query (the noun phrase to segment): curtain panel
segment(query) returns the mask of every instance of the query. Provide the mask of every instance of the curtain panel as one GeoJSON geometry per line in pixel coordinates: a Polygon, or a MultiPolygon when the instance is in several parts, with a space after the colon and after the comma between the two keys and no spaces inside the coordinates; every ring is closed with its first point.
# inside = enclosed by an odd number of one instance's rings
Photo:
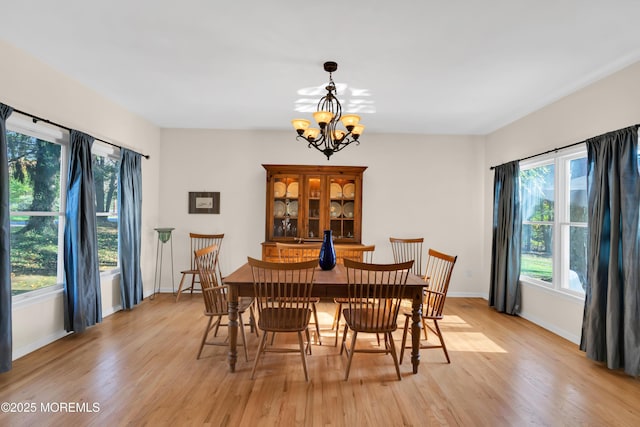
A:
{"type": "Polygon", "coordinates": [[[140,261],[141,255],[141,217],[142,195],[141,155],[132,151],[121,148],[118,196],[119,228],[119,255],[121,296],[124,309],[131,309],[143,299],[143,285],[140,261]]]}
{"type": "Polygon", "coordinates": [[[6,119],[12,114],[14,109],[0,102],[0,373],[8,371],[12,368],[12,305],[11,282],[10,241],[10,229],[9,178],[7,150],[6,119]]]}
{"type": "Polygon", "coordinates": [[[519,279],[520,271],[521,237],[522,222],[520,205],[519,186],[519,161],[514,161],[496,167],[494,175],[493,228],[489,305],[498,311],[513,315],[520,310],[521,300],[519,279]]]}
{"type": "Polygon", "coordinates": [[[96,209],[96,202],[92,163],[91,149],[94,139],[90,136],[71,129],[70,136],[70,147],[65,230],[64,242],[65,292],[64,298],[65,306],[65,330],[80,332],[102,320],[100,279],[97,242],[96,209]]]}
{"type": "Polygon", "coordinates": [[[589,239],[587,251],[587,281],[581,343],[580,347],[590,359],[605,363],[609,369],[623,368],[628,375],[640,376],[640,238],[639,234],[640,212],[640,178],[638,168],[638,126],[633,126],[590,139],[586,141],[588,157],[588,208],[589,239]]]}

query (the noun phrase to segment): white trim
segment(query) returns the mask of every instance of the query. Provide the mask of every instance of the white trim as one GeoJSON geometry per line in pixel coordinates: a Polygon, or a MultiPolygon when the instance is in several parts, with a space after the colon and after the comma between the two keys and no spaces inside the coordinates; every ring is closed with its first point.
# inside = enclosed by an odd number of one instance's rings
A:
{"type": "Polygon", "coordinates": [[[12,296],[12,307],[13,309],[26,307],[44,301],[54,299],[64,292],[63,286],[61,283],[47,287],[27,292],[12,296]]]}
{"type": "Polygon", "coordinates": [[[519,280],[521,286],[527,286],[542,290],[546,293],[552,295],[557,296],[569,301],[576,302],[584,303],[585,295],[575,292],[570,291],[569,289],[561,288],[555,288],[550,285],[547,285],[546,282],[537,283],[525,276],[522,276],[519,280]]]}
{"type": "Polygon", "coordinates": [[[579,345],[581,337],[560,328],[540,318],[523,311],[517,315],[549,331],[575,344],[579,345]]]}
{"type": "Polygon", "coordinates": [[[18,348],[14,348],[12,354],[12,360],[18,359],[53,342],[62,338],[72,333],[61,330],[40,339],[34,342],[30,342],[28,345],[18,348]]]}

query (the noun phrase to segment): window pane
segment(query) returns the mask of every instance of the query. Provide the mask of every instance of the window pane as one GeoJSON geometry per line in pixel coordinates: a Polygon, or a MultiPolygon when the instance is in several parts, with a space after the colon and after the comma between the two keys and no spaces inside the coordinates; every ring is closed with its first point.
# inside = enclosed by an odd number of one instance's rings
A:
{"type": "Polygon", "coordinates": [[[58,212],[60,208],[60,162],[61,146],[29,136],[10,131],[7,134],[10,183],[10,211],[31,211],[58,212]]]}
{"type": "Polygon", "coordinates": [[[571,226],[570,231],[569,277],[567,286],[570,289],[575,291],[584,292],[584,286],[586,283],[587,258],[588,231],[587,227],[579,227],[571,226]]]}
{"type": "Polygon", "coordinates": [[[14,295],[58,284],[57,275],[60,232],[58,211],[60,210],[60,190],[61,146],[47,141],[12,131],[7,131],[7,147],[9,174],[10,208],[11,212],[51,212],[51,216],[13,215],[10,220],[11,230],[11,275],[12,293],[14,295]]]}
{"type": "Polygon", "coordinates": [[[553,240],[552,236],[553,226],[549,225],[539,225],[523,224],[522,231],[522,242],[521,247],[522,251],[521,262],[521,274],[536,279],[551,283],[553,274],[552,252],[553,240]]]}
{"type": "Polygon", "coordinates": [[[539,167],[522,170],[520,176],[521,181],[522,209],[524,221],[554,221],[554,165],[544,165],[539,167]]]}
{"type": "Polygon", "coordinates": [[[15,295],[26,292],[57,284],[58,236],[58,217],[46,217],[12,216],[10,220],[11,228],[11,265],[12,269],[11,276],[12,294],[15,295]],[[37,228],[29,228],[29,224],[36,219],[39,224],[37,228]]]}
{"type": "Polygon", "coordinates": [[[118,267],[118,226],[117,203],[117,190],[119,166],[118,161],[108,157],[97,155],[93,155],[93,167],[96,197],[97,227],[99,264],[100,271],[110,270],[118,267]]]}
{"type": "Polygon", "coordinates": [[[97,224],[98,251],[100,271],[109,270],[117,268],[118,264],[118,221],[117,217],[97,217],[97,224]]]}
{"type": "Polygon", "coordinates": [[[587,157],[576,159],[570,161],[570,198],[569,202],[570,222],[587,222],[587,191],[586,187],[587,181],[587,157]]]}

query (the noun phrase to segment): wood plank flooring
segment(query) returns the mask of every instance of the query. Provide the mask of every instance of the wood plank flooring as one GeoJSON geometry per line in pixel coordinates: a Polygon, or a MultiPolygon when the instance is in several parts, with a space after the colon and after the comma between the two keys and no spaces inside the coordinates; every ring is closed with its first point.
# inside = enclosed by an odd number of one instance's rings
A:
{"type": "MultiPolygon", "coordinates": [[[[246,362],[240,352],[236,374],[228,373],[225,347],[206,347],[200,360],[196,356],[205,321],[201,297],[184,295],[177,304],[171,295],[161,295],[129,311],[118,312],[83,334],[69,336],[15,361],[13,370],[0,376],[0,402],[13,402],[12,409],[32,412],[10,413],[0,412],[0,425],[95,426],[186,426],[190,425],[225,426],[433,426],[640,426],[640,381],[588,360],[577,346],[523,319],[494,313],[482,299],[450,298],[447,302],[445,321],[441,323],[449,347],[452,363],[447,365],[441,349],[422,350],[420,372],[413,376],[407,355],[401,367],[403,381],[397,381],[391,356],[355,354],[349,381],[343,381],[346,360],[333,345],[333,331],[329,330],[334,309],[333,303],[320,303],[323,346],[313,345],[313,355],[307,359],[311,382],[305,382],[299,354],[268,354],[260,364],[254,382],[249,378],[253,361],[246,362]]],[[[248,334],[251,360],[256,353],[257,338],[248,334]]],[[[277,336],[295,346],[295,337],[277,336]]],[[[396,345],[400,345],[401,331],[396,332],[396,345]]],[[[364,345],[376,345],[374,335],[364,345]]]]}

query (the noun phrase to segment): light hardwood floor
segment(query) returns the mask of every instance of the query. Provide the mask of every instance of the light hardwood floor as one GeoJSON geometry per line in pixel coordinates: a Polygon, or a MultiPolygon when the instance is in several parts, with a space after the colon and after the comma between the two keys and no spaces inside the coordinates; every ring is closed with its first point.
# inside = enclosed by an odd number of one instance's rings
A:
{"type": "MultiPolygon", "coordinates": [[[[390,356],[355,354],[349,381],[343,381],[346,360],[332,344],[331,317],[335,306],[329,302],[320,304],[325,346],[314,345],[308,363],[311,382],[305,382],[299,355],[268,354],[257,370],[255,381],[249,380],[252,363],[239,356],[236,374],[228,373],[225,347],[206,347],[201,360],[195,360],[205,321],[201,296],[184,296],[177,304],[171,295],[161,295],[152,301],[146,300],[132,311],[118,312],[83,334],[69,336],[15,361],[13,370],[0,376],[0,401],[37,410],[33,413],[0,413],[0,425],[56,425],[63,426],[170,425],[283,426],[294,425],[325,426],[427,426],[434,425],[457,426],[640,426],[640,381],[587,360],[577,346],[520,318],[497,314],[482,299],[450,298],[445,309],[446,318],[441,324],[449,346],[452,363],[447,365],[441,350],[422,350],[420,372],[412,376],[410,362],[406,357],[401,367],[403,381],[397,381],[390,356]],[[76,413],[60,412],[62,403],[75,403],[76,413]],[[83,412],[87,407],[98,412],[83,412]]],[[[248,334],[251,359],[256,352],[257,338],[248,334]]],[[[398,330],[396,343],[399,347],[401,334],[398,330]]]]}

